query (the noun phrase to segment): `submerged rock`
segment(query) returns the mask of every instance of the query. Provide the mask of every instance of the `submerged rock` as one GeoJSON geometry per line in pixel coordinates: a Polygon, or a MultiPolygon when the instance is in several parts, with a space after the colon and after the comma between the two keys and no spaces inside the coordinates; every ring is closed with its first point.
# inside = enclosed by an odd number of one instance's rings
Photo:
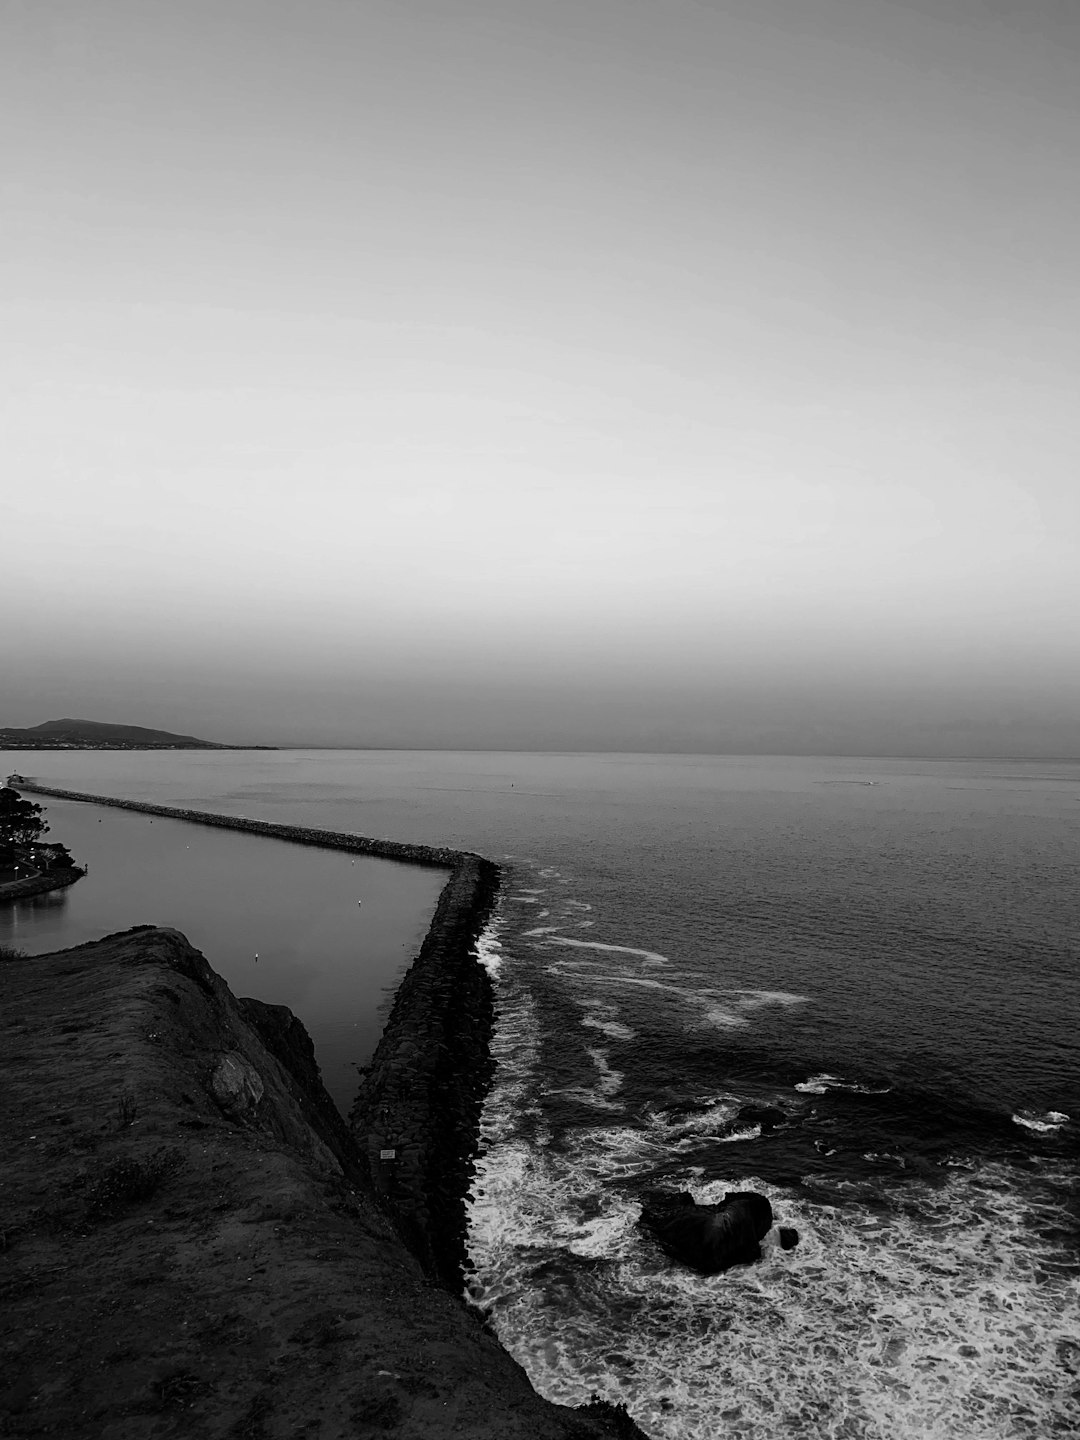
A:
{"type": "Polygon", "coordinates": [[[767,1132],[784,1123],[787,1118],[784,1112],[777,1107],[769,1106],[748,1105],[741,1107],[736,1116],[736,1126],[757,1125],[761,1127],[762,1132],[767,1132]]]}

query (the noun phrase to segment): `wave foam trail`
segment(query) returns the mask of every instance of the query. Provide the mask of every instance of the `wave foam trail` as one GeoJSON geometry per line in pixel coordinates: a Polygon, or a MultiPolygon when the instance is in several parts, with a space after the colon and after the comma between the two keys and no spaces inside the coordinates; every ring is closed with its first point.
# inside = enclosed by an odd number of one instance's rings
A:
{"type": "Polygon", "coordinates": [[[609,1096],[615,1093],[621,1088],[624,1077],[622,1073],[613,1069],[610,1065],[606,1053],[598,1048],[588,1048],[586,1052],[593,1061],[600,1075],[599,1087],[603,1095],[609,1096]]]}
{"type": "Polygon", "coordinates": [[[645,963],[666,966],[671,963],[667,957],[655,952],[640,948],[592,941],[579,940],[571,937],[553,936],[547,943],[605,952],[620,953],[642,957],[645,963]]]}
{"type": "Polygon", "coordinates": [[[758,1124],[738,1130],[731,1129],[741,1107],[740,1099],[732,1096],[725,1096],[706,1104],[690,1114],[671,1116],[663,1112],[654,1112],[646,1117],[649,1134],[659,1143],[674,1151],[692,1150],[702,1138],[725,1140],[757,1138],[762,1131],[758,1124]]]}
{"type": "MultiPolygon", "coordinates": [[[[717,1028],[742,1029],[750,1025],[749,1014],[768,1005],[790,1006],[807,1003],[807,997],[787,992],[706,987],[673,983],[680,977],[680,972],[670,970],[664,980],[622,970],[601,969],[591,958],[578,961],[557,962],[548,968],[548,973],[566,979],[583,981],[591,986],[627,987],[654,991],[677,997],[689,1007],[699,1012],[699,1021],[717,1028]]],[[[670,962],[649,952],[630,948],[549,935],[543,943],[565,945],[580,949],[621,952],[648,957],[642,966],[659,959],[666,965],[670,962]]],[[[532,935],[543,933],[540,928],[524,933],[532,935]]]]}
{"type": "Polygon", "coordinates": [[[1022,1109],[1011,1116],[1013,1122],[1030,1130],[1041,1133],[1055,1133],[1064,1125],[1070,1122],[1070,1116],[1062,1112],[1052,1110],[1042,1113],[1022,1109]]]}
{"type": "Polygon", "coordinates": [[[570,963],[553,965],[548,968],[549,974],[569,979],[585,979],[593,985],[599,984],[634,988],[676,996],[692,1007],[701,1010],[703,1022],[720,1028],[745,1028],[749,1023],[745,1016],[716,1004],[711,991],[690,989],[643,976],[630,975],[620,972],[599,972],[591,968],[584,971],[570,963]]]}
{"type": "Polygon", "coordinates": [[[831,1089],[845,1090],[861,1094],[873,1095],[889,1093],[890,1087],[872,1087],[827,1073],[812,1075],[807,1081],[795,1083],[794,1089],[803,1093],[824,1094],[831,1089]]]}
{"type": "Polygon", "coordinates": [[[636,1032],[630,1027],[611,1017],[618,1013],[614,1007],[608,1007],[608,1013],[588,1014],[581,1022],[583,1026],[597,1030],[606,1035],[611,1039],[626,1041],[636,1038],[636,1032]]]}
{"type": "Polygon", "coordinates": [[[736,997],[742,1009],[751,1010],[773,1005],[790,1006],[809,1003],[809,997],[788,992],[756,989],[738,989],[726,992],[736,997]]]}

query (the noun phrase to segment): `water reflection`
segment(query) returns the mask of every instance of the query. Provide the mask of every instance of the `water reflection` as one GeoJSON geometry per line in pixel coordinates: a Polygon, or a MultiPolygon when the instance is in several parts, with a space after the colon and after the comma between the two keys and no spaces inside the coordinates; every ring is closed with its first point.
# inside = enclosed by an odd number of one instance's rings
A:
{"type": "MultiPolygon", "coordinates": [[[[63,910],[67,903],[68,893],[67,887],[26,897],[13,903],[8,912],[8,917],[13,929],[33,915],[45,912],[58,912],[63,910]]],[[[0,912],[0,934],[3,933],[4,920],[3,912],[0,912]]]]}

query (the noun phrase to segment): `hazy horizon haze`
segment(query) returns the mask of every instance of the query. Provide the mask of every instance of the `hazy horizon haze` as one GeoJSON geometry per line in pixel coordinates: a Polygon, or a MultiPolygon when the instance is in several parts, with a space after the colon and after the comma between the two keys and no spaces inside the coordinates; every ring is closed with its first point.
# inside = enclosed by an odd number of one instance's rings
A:
{"type": "Polygon", "coordinates": [[[1080,9],[1057,0],[724,0],[720,3],[381,3],[11,3],[1,4],[0,109],[8,144],[0,185],[1,534],[0,725],[84,715],[247,743],[1080,757],[1080,186],[1080,9]]]}

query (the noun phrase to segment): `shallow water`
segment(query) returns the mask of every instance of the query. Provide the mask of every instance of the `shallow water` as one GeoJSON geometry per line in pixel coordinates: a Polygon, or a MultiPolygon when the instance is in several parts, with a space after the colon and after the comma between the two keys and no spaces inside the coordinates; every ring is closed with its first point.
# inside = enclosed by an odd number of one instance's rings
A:
{"type": "Polygon", "coordinates": [[[484,955],[497,972],[499,1078],[485,1111],[486,1147],[472,1211],[473,1293],[542,1393],[575,1403],[596,1392],[624,1402],[655,1437],[818,1435],[861,1437],[1071,1435],[1080,1430],[1080,1296],[1077,1289],[1080,1080],[1080,891],[1080,767],[1064,765],[714,757],[458,755],[318,752],[37,755],[34,771],[54,783],[282,821],[476,849],[508,864],[508,883],[484,955]],[[732,1188],[758,1188],[803,1236],[799,1249],[709,1280],[671,1265],[635,1227],[642,1189],[685,1186],[705,1200],[732,1188]],[[787,1122],[769,1134],[736,1119],[748,1102],[778,1106],[787,1122]]]}

